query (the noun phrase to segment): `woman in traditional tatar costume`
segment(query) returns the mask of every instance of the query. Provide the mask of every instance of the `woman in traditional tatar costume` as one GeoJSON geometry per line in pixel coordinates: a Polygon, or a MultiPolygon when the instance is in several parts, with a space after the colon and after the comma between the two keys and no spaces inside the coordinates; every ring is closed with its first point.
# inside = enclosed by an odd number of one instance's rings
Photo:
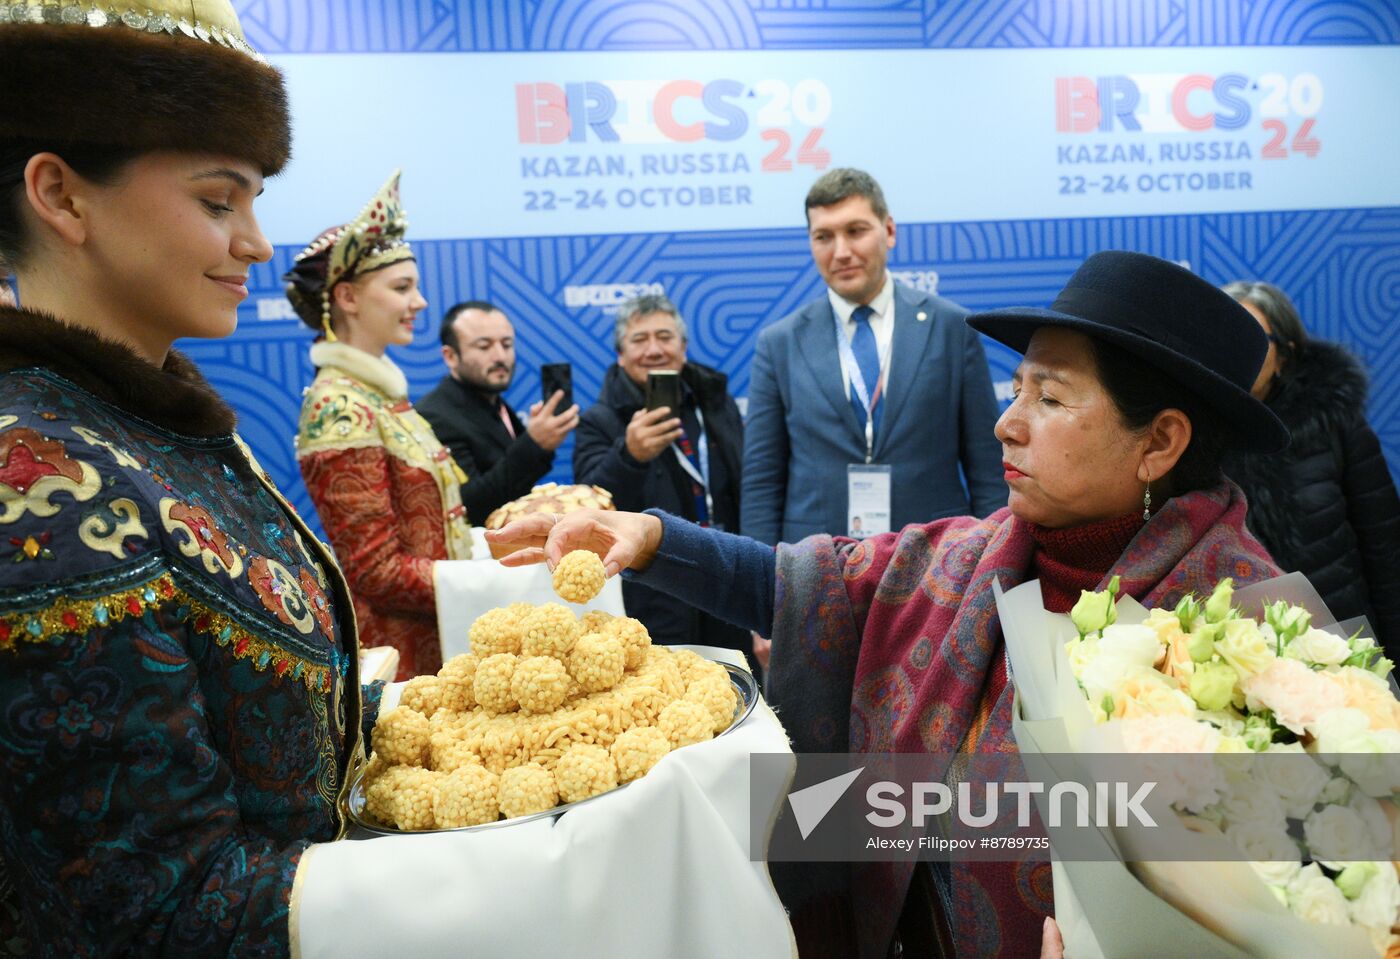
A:
{"type": "Polygon", "coordinates": [[[119,18],[89,4],[30,1],[0,5],[0,272],[17,274],[24,308],[0,307],[0,789],[0,953],[58,957],[123,955],[286,956],[291,882],[310,843],[335,839],[346,827],[338,805],[375,704],[362,710],[351,603],[333,559],[286,504],[234,434],[235,415],[171,343],[179,337],[223,337],[233,332],[250,269],[273,255],[253,216],[254,197],[289,158],[290,130],[282,77],[247,48],[230,3],[123,0],[119,18]]]}
{"type": "Polygon", "coordinates": [[[470,557],[470,530],[459,492],[465,476],[407,399],[407,378],[386,353],[387,346],[411,344],[416,316],[428,305],[419,292],[417,265],[404,235],[406,223],[399,196],[399,173],[395,173],[352,223],[325,231],[296,258],[295,266],[284,277],[288,297],[301,318],[321,335],[310,349],[317,375],[303,402],[297,438],[298,460],[313,502],[350,583],[364,646],[392,646],[400,652],[398,679],[436,672],[442,664],[433,586],[435,561],[470,557]]]}
{"type": "MultiPolygon", "coordinates": [[[[946,519],[859,541],[820,535],[775,550],[754,541],[701,528],[664,514],[582,513],[524,518],[487,538],[520,548],[505,563],[558,562],[569,549],[590,548],[609,568],[773,639],[769,688],[798,752],[1000,752],[1014,749],[1006,655],[991,586],[1039,578],[1047,608],[1067,613],[1083,589],[1102,589],[1116,573],[1124,591],[1150,606],[1172,606],[1187,592],[1205,593],[1227,575],[1241,586],[1278,574],[1267,553],[1245,530],[1245,499],[1219,471],[1223,448],[1277,451],[1288,442],[1283,424],[1249,393],[1268,345],[1252,317],[1225,294],[1176,264],[1135,253],[1104,252],[1087,259],[1049,309],[1017,308],[972,316],[971,326],[1025,355],[1012,381],[1016,398],[998,422],[1010,505],[985,519],[946,519]]],[[[1058,936],[1044,920],[1053,913],[1049,863],[955,863],[935,867],[897,862],[854,865],[820,889],[809,863],[796,882],[783,882],[803,956],[885,957],[901,939],[905,954],[1024,959],[1058,936]]]]}

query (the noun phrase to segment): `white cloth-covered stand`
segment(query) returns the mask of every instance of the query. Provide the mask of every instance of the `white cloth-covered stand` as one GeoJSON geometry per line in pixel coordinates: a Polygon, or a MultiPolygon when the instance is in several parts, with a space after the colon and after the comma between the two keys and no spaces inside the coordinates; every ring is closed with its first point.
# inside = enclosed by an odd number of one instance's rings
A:
{"type": "MultiPolygon", "coordinates": [[[[443,661],[469,651],[468,630],[476,618],[487,611],[519,601],[540,605],[547,602],[565,603],[553,590],[551,574],[543,564],[516,568],[505,567],[490,556],[489,548],[483,537],[484,530],[478,527],[472,530],[472,559],[441,561],[434,564],[434,582],[443,661]]],[[[614,577],[608,579],[603,590],[593,601],[584,605],[566,604],[578,614],[596,609],[618,616],[625,615],[620,580],[614,577]]]]}
{"type": "MultiPolygon", "coordinates": [[[[770,708],[761,700],[743,725],[716,739],[670,753],[643,779],[558,817],[474,832],[382,837],[312,846],[302,859],[290,914],[294,954],[307,959],[338,959],[389,954],[424,959],[558,957],[609,959],[625,956],[700,959],[731,955],[754,959],[786,959],[796,956],[795,940],[764,863],[749,861],[751,800],[764,827],[763,849],[786,790],[771,788],[750,798],[749,754],[791,752],[787,737],[770,708]]],[[[736,663],[733,651],[691,646],[708,657],[736,663]]]]}

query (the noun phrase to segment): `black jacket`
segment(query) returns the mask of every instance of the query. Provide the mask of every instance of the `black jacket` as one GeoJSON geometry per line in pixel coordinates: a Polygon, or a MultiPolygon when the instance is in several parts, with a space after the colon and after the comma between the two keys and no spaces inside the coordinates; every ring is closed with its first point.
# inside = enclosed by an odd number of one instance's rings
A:
{"type": "MultiPolygon", "coordinates": [[[[693,520],[698,516],[691,480],[670,449],[646,464],[637,462],[625,448],[626,425],[644,404],[644,394],[616,364],[606,372],[599,401],[582,414],[576,434],[573,465],[575,482],[597,485],[612,493],[617,509],[631,511],[657,508],[693,520]]],[[[714,369],[690,361],[681,373],[688,408],[682,419],[692,418],[694,403],[699,405],[709,452],[713,523],[729,530],[738,530],[741,451],[743,446],[743,424],[737,406],[727,392],[727,376],[714,369]]],[[[639,584],[623,582],[624,603],[629,614],[643,622],[658,643],[698,643],[751,651],[750,634],[639,584]]]]}
{"type": "Polygon", "coordinates": [[[1400,502],[1377,438],[1365,419],[1368,380],[1359,362],[1340,346],[1313,339],[1275,382],[1266,402],[1288,427],[1293,439],[1285,453],[1267,455],[1232,453],[1226,456],[1225,472],[1243,488],[1248,500],[1247,525],[1284,570],[1304,573],[1339,621],[1366,614],[1389,658],[1400,661],[1400,502]]]}
{"type": "Polygon", "coordinates": [[[495,400],[448,375],[415,405],[416,411],[428,421],[439,441],[450,450],[457,464],[469,478],[460,491],[470,524],[479,527],[496,508],[526,494],[553,466],[554,452],[543,449],[530,437],[515,412],[506,407],[517,436],[512,439],[496,410],[495,400]]]}

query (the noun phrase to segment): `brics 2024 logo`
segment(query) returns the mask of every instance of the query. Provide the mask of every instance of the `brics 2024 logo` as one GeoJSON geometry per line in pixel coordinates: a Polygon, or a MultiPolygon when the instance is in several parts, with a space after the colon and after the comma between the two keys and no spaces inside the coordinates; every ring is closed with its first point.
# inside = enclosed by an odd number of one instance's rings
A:
{"type": "Polygon", "coordinates": [[[820,141],[832,108],[832,97],[826,84],[812,77],[792,83],[772,78],[748,83],[729,77],[702,82],[695,79],[519,83],[515,85],[518,142],[523,145],[640,144],[734,143],[757,127],[761,139],[773,144],[759,168],[770,173],[791,170],[794,162],[824,169],[830,158],[820,141]],[[790,155],[795,136],[798,140],[795,154],[790,155]]]}
{"type": "Polygon", "coordinates": [[[1258,151],[1261,159],[1283,159],[1292,153],[1315,157],[1322,146],[1315,131],[1324,96],[1323,82],[1317,75],[1304,72],[1290,77],[1280,73],[1265,73],[1253,78],[1242,73],[1149,74],[1056,77],[1054,83],[1056,133],[1080,134],[1113,132],[1159,134],[1247,131],[1255,125],[1269,136],[1258,151]]]}

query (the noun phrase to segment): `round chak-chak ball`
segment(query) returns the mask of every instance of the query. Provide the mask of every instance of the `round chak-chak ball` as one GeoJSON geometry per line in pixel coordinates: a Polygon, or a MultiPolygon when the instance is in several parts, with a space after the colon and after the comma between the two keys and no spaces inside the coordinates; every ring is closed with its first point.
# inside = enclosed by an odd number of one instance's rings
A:
{"type": "Polygon", "coordinates": [[[423,831],[435,828],[435,818],[433,808],[436,787],[440,774],[415,766],[395,766],[388,769],[366,792],[366,810],[379,822],[404,830],[423,831]]]}
{"type": "Polygon", "coordinates": [[[408,680],[400,696],[399,705],[413,710],[427,717],[431,717],[443,703],[443,680],[435,675],[419,675],[408,680]]]}
{"type": "Polygon", "coordinates": [[[553,572],[553,589],[561,597],[571,603],[582,604],[591,600],[601,592],[606,579],[605,569],[601,559],[593,552],[586,550],[574,550],[565,555],[553,572]]]}
{"type": "Polygon", "coordinates": [[[374,728],[372,738],[374,751],[386,762],[393,765],[421,767],[428,758],[431,729],[430,721],[417,711],[407,707],[400,706],[379,717],[374,728]]]}
{"type": "Polygon", "coordinates": [[[713,721],[712,732],[717,735],[729,727],[734,722],[737,700],[734,688],[727,675],[720,677],[709,675],[690,683],[685,693],[684,700],[697,703],[703,706],[709,711],[713,721]]]}
{"type": "Polygon", "coordinates": [[[597,633],[586,633],[579,638],[570,654],[567,663],[570,674],[586,692],[599,692],[613,688],[621,679],[624,674],[626,659],[623,644],[618,638],[597,633]]]}
{"type": "Polygon", "coordinates": [[[570,685],[570,678],[564,664],[557,659],[547,656],[520,657],[516,664],[510,687],[511,692],[522,712],[529,714],[540,714],[552,712],[565,701],[570,685]]]}
{"type": "Polygon", "coordinates": [[[600,632],[607,623],[615,617],[611,614],[600,610],[588,610],[579,619],[581,633],[600,632]]]}
{"type": "Polygon", "coordinates": [[[499,817],[500,808],[498,800],[499,781],[497,776],[477,763],[466,763],[438,779],[433,797],[432,812],[438,828],[449,829],[479,825],[496,821],[499,817]]]}
{"type": "Polygon", "coordinates": [[[675,748],[712,739],[714,721],[709,710],[702,704],[685,700],[676,700],[663,709],[657,721],[657,727],[666,734],[675,748]]]}
{"type": "Polygon", "coordinates": [[[620,782],[630,782],[644,775],[671,750],[671,743],[666,734],[656,727],[646,726],[628,729],[619,735],[610,748],[610,752],[617,766],[620,782]]]}
{"type": "Polygon", "coordinates": [[[558,793],[554,776],[540,764],[532,762],[505,770],[500,776],[500,812],[507,819],[546,811],[558,805],[558,793]]]}
{"type": "Polygon", "coordinates": [[[556,764],[554,772],[561,801],[568,803],[579,801],[615,788],[618,784],[618,772],[615,762],[606,750],[598,745],[580,743],[572,746],[562,755],[556,764]]]}
{"type": "Polygon", "coordinates": [[[538,606],[524,619],[521,641],[521,653],[527,656],[551,656],[561,660],[565,659],[575,643],[579,634],[579,622],[571,609],[559,603],[546,603],[538,606]]]}
{"type": "Polygon", "coordinates": [[[493,609],[478,617],[469,628],[468,635],[471,652],[482,658],[501,653],[519,653],[523,634],[523,612],[513,606],[493,609]]]}
{"type": "Polygon", "coordinates": [[[627,617],[615,617],[606,623],[600,631],[605,635],[612,636],[622,642],[626,658],[626,669],[632,671],[639,669],[646,661],[647,651],[651,644],[651,638],[644,624],[635,618],[627,617]]]}
{"type": "Polygon", "coordinates": [[[474,675],[473,694],[478,704],[489,713],[498,714],[514,710],[518,705],[512,691],[512,680],[516,666],[517,657],[509,653],[499,653],[480,660],[474,675]]]}

